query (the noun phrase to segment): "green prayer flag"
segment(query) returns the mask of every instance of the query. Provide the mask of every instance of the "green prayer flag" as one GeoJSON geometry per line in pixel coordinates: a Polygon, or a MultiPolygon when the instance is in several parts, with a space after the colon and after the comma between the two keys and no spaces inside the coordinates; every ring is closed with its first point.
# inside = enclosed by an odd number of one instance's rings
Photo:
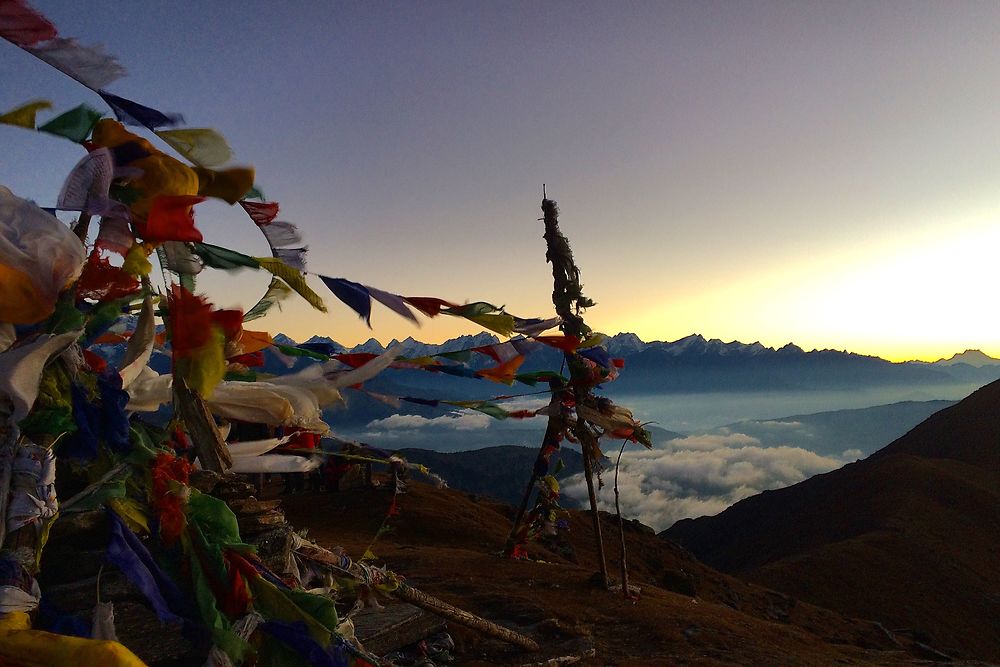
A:
{"type": "Polygon", "coordinates": [[[193,251],[201,258],[205,265],[215,269],[228,270],[243,268],[260,269],[260,265],[253,257],[222,247],[204,243],[192,243],[193,251]]]}
{"type": "Polygon", "coordinates": [[[510,413],[498,405],[484,401],[442,401],[440,402],[459,407],[461,407],[478,411],[488,415],[496,419],[503,420],[508,418],[510,413]]]}
{"type": "Polygon", "coordinates": [[[273,346],[285,355],[297,357],[306,357],[324,361],[329,361],[331,357],[314,351],[292,346],[290,346],[274,343],[273,346]]]}
{"type": "Polygon", "coordinates": [[[95,124],[104,114],[85,105],[81,105],[56,117],[38,128],[39,131],[61,136],[77,143],[81,143],[88,138],[95,124]]]}
{"type": "Polygon", "coordinates": [[[271,282],[267,290],[258,302],[248,311],[244,314],[243,321],[247,322],[264,316],[270,308],[289,296],[292,292],[291,288],[277,278],[272,278],[271,282]]]}

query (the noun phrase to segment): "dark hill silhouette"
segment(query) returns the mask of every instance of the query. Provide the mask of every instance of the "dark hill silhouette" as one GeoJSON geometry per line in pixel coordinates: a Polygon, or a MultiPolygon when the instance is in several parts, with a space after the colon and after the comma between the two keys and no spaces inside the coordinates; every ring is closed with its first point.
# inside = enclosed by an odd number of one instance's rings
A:
{"type": "Polygon", "coordinates": [[[661,535],[686,547],[706,564],[808,601],[855,616],[877,620],[891,628],[910,628],[920,640],[957,655],[1000,660],[1000,382],[993,382],[957,404],[935,414],[903,436],[865,460],[783,489],[745,499],[716,516],[680,521],[661,535]]]}

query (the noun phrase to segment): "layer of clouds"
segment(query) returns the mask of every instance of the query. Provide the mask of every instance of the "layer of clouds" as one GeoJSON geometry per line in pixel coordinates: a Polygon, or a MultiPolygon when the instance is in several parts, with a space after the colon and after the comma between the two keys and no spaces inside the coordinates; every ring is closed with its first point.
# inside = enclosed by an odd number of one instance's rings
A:
{"type": "MultiPolygon", "coordinates": [[[[717,514],[737,501],[765,490],[781,488],[801,481],[813,475],[830,471],[857,457],[836,458],[820,455],[799,447],[785,446],[765,447],[757,438],[741,433],[717,433],[680,438],[664,443],[654,450],[632,449],[623,455],[619,475],[620,500],[623,516],[637,519],[659,531],[683,518],[717,514]]],[[[585,503],[588,495],[583,475],[574,475],[562,483],[563,493],[585,503]]],[[[614,511],[613,464],[604,474],[605,487],[598,494],[602,509],[614,511]]]]}
{"type": "Polygon", "coordinates": [[[418,415],[395,414],[383,419],[374,420],[368,423],[366,427],[370,432],[417,429],[440,428],[459,430],[481,430],[489,427],[492,418],[485,414],[476,412],[449,413],[438,417],[428,418],[418,415]]]}

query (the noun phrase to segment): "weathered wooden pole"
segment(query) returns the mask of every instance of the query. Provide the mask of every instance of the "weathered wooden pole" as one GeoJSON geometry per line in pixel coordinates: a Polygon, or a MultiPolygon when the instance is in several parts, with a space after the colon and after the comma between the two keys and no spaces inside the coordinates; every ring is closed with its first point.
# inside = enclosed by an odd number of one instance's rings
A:
{"type": "MultiPolygon", "coordinates": [[[[575,264],[569,242],[559,229],[557,203],[543,196],[541,207],[543,212],[544,236],[547,245],[546,260],[551,263],[554,283],[552,298],[556,311],[563,321],[560,327],[564,334],[582,341],[591,331],[582,318],[582,310],[595,304],[583,295],[579,269],[575,264]]],[[[604,587],[610,587],[594,482],[594,461],[599,451],[596,436],[580,413],[579,406],[589,404],[592,398],[589,374],[577,355],[572,352],[563,352],[570,372],[570,382],[576,406],[577,417],[574,433],[581,445],[585,475],[590,503],[600,570],[604,587]]]]}
{"type": "MultiPolygon", "coordinates": [[[[404,583],[399,582],[399,587],[387,592],[388,595],[432,612],[446,619],[473,629],[488,636],[494,637],[533,652],[541,650],[538,643],[526,636],[454,606],[404,583]]],[[[367,579],[365,571],[348,558],[335,554],[317,544],[296,536],[294,550],[300,556],[349,576],[364,584],[367,579]]],[[[384,573],[394,577],[393,573],[384,573]]]]}
{"type": "Polygon", "coordinates": [[[561,380],[553,380],[549,382],[552,395],[547,409],[548,419],[546,430],[528,482],[504,548],[504,556],[511,557],[514,553],[515,547],[519,542],[521,526],[530,499],[538,481],[547,470],[551,454],[558,449],[562,434],[566,426],[565,421],[562,416],[562,393],[564,388],[561,380]]]}
{"type": "Polygon", "coordinates": [[[174,384],[175,406],[191,437],[195,452],[199,459],[203,468],[223,475],[232,465],[232,460],[228,449],[203,398],[189,388],[183,378],[175,375],[174,384]]]}

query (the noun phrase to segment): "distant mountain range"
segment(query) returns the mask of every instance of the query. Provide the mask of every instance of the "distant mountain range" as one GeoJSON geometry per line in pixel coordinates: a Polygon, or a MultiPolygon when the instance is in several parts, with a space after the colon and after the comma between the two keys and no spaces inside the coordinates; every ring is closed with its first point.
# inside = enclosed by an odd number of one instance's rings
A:
{"type": "MultiPolygon", "coordinates": [[[[866,388],[884,386],[922,386],[968,384],[971,389],[1000,378],[1000,360],[992,358],[977,350],[970,350],[932,363],[915,361],[896,363],[877,357],[830,349],[806,351],[791,343],[779,348],[767,347],[759,343],[725,342],[695,334],[670,342],[644,342],[632,332],[606,337],[605,344],[611,356],[625,359],[625,368],[618,380],[606,388],[612,393],[686,393],[728,391],[785,391],[866,388]]],[[[457,337],[440,344],[423,343],[412,338],[390,341],[389,346],[398,345],[402,356],[423,356],[493,344],[500,340],[492,333],[457,337]]],[[[414,388],[434,385],[450,389],[482,384],[460,378],[429,378],[430,374],[414,372],[396,379],[401,384],[414,388]]],[[[543,347],[530,355],[523,366],[524,370],[559,369],[562,359],[559,350],[543,347]]],[[[304,342],[325,345],[338,352],[382,352],[386,348],[376,339],[348,348],[327,337],[315,336],[304,342]]],[[[492,362],[486,357],[478,354],[473,363],[484,367],[492,362]]],[[[292,339],[280,334],[274,340],[293,345],[292,339]]]]}

